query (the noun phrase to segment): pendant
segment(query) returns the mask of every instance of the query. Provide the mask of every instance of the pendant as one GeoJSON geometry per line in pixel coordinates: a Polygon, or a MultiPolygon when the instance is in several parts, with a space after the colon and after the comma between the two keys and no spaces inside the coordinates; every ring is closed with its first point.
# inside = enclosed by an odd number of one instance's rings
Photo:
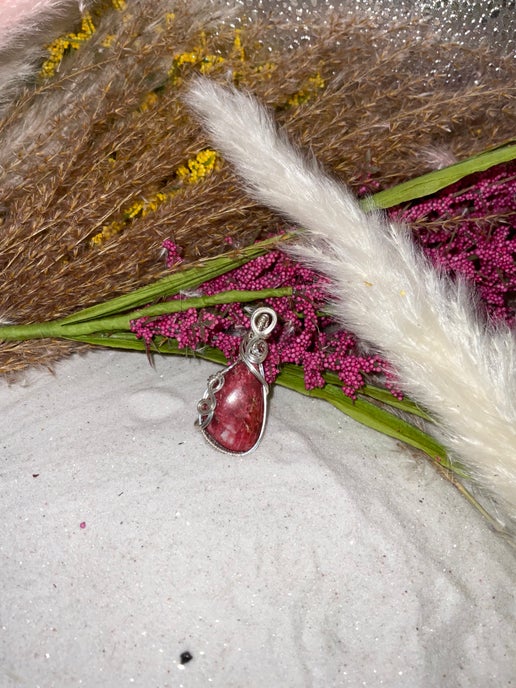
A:
{"type": "Polygon", "coordinates": [[[241,342],[239,356],[235,363],[209,377],[204,395],[197,405],[198,417],[197,422],[206,440],[213,446],[226,453],[242,455],[253,451],[261,440],[266,422],[269,387],[264,377],[263,363],[268,353],[268,345],[266,341],[276,326],[277,316],[273,308],[261,307],[255,310],[251,318],[251,328],[241,342]]]}

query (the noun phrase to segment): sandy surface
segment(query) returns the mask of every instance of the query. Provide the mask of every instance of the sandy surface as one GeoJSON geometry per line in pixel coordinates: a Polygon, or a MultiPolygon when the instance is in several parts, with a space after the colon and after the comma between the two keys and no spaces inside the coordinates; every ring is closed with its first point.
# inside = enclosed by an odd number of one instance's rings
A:
{"type": "Polygon", "coordinates": [[[380,686],[403,688],[514,686],[515,609],[514,602],[514,551],[488,529],[481,517],[424,462],[416,461],[396,443],[352,422],[325,404],[276,387],[267,432],[259,451],[246,458],[226,457],[207,446],[193,426],[196,403],[214,366],[195,360],[158,357],[154,371],[141,354],[94,352],[59,364],[55,375],[34,372],[25,385],[0,385],[1,451],[0,686],[46,688],[141,686],[147,688],[215,686],[221,688],[380,686]],[[180,654],[189,651],[193,659],[181,665],[180,654]]]}
{"type": "MultiPolygon", "coordinates": [[[[198,361],[169,358],[157,359],[154,371],[143,356],[124,353],[96,352],[60,363],[54,376],[40,371],[14,387],[0,382],[0,688],[117,688],[130,685],[145,688],[317,688],[375,686],[394,688],[501,688],[515,685],[514,551],[488,529],[481,517],[433,470],[393,442],[349,420],[328,405],[276,388],[267,433],[258,453],[239,459],[217,454],[194,429],[195,406],[214,367],[198,361]],[[193,659],[181,665],[184,651],[193,659]]],[[[45,3],[32,0],[0,0],[0,32],[45,3]]]]}

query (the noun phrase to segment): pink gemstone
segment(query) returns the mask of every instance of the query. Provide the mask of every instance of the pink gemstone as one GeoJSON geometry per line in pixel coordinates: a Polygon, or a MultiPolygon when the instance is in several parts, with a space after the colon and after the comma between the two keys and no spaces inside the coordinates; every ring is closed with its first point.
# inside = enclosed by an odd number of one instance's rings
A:
{"type": "Polygon", "coordinates": [[[259,440],[264,420],[265,410],[263,388],[262,384],[243,362],[239,362],[225,374],[223,387],[215,394],[216,406],[212,420],[204,430],[205,434],[217,445],[224,450],[235,453],[244,453],[250,451],[259,440]]]}

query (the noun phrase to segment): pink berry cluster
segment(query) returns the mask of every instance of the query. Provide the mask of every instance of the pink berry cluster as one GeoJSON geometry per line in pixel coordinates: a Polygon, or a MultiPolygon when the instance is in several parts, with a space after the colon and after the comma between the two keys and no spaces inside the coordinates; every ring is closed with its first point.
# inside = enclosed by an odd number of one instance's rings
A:
{"type": "MultiPolygon", "coordinates": [[[[408,223],[414,228],[416,239],[433,262],[450,274],[461,274],[475,284],[490,316],[514,323],[515,315],[512,300],[516,294],[516,164],[512,162],[472,176],[420,202],[390,211],[391,218],[408,223]]],[[[345,394],[354,399],[369,377],[377,377],[394,395],[400,397],[392,372],[385,361],[377,356],[362,354],[353,334],[338,328],[324,310],[328,295],[328,281],[319,274],[297,263],[281,252],[274,250],[226,274],[202,284],[201,294],[211,295],[231,290],[252,291],[290,286],[293,290],[293,296],[267,299],[265,303],[276,310],[279,322],[269,341],[269,354],[264,364],[267,382],[273,382],[284,363],[303,365],[306,389],[325,386],[324,373],[337,374],[345,394]]],[[[237,358],[241,339],[249,327],[249,311],[245,304],[230,304],[208,309],[191,309],[180,313],[133,321],[131,330],[149,346],[155,336],[176,339],[179,347],[197,350],[207,345],[221,350],[230,362],[237,358]]],[[[168,256],[167,265],[172,266],[181,261],[178,247],[170,240],[163,244],[168,256]]]]}
{"type": "MultiPolygon", "coordinates": [[[[327,300],[327,279],[294,261],[278,250],[274,250],[202,285],[203,295],[211,295],[231,290],[254,291],[289,286],[293,288],[293,296],[266,299],[264,304],[273,308],[278,316],[278,325],[268,341],[269,353],[264,365],[265,376],[268,382],[273,382],[284,363],[291,363],[303,366],[306,389],[325,386],[324,373],[331,372],[337,375],[346,394],[352,398],[365,383],[365,375],[381,375],[388,387],[393,388],[392,378],[388,365],[379,356],[360,353],[354,335],[337,328],[331,318],[322,312],[327,300]]],[[[132,322],[132,331],[149,345],[155,336],[177,340],[179,347],[197,350],[207,345],[221,350],[229,361],[234,361],[238,355],[241,338],[249,328],[250,312],[246,305],[238,303],[210,308],[194,309],[150,319],[143,318],[132,322]]]]}
{"type": "Polygon", "coordinates": [[[494,319],[501,319],[512,325],[515,321],[514,300],[516,296],[516,162],[495,166],[487,171],[470,176],[419,203],[391,212],[391,218],[406,222],[414,227],[417,239],[433,263],[453,275],[462,275],[475,286],[488,313],[494,319]]]}
{"type": "Polygon", "coordinates": [[[167,239],[162,244],[164,250],[166,254],[166,266],[170,269],[179,265],[183,260],[179,246],[172,241],[167,239]]]}

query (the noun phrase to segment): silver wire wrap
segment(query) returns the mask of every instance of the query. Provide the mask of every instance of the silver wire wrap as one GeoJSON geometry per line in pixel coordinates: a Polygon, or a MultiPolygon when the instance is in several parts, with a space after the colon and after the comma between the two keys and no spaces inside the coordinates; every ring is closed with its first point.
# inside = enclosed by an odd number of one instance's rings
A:
{"type": "Polygon", "coordinates": [[[251,316],[251,329],[243,338],[240,345],[239,357],[233,364],[209,377],[207,383],[207,387],[202,399],[197,404],[198,419],[197,423],[201,429],[205,429],[210,423],[213,418],[217,403],[215,395],[223,388],[226,373],[240,362],[244,362],[247,367],[262,384],[265,397],[269,391],[269,386],[264,377],[264,373],[262,364],[268,354],[268,345],[266,341],[276,326],[277,316],[274,310],[269,307],[258,307],[251,316]]]}

